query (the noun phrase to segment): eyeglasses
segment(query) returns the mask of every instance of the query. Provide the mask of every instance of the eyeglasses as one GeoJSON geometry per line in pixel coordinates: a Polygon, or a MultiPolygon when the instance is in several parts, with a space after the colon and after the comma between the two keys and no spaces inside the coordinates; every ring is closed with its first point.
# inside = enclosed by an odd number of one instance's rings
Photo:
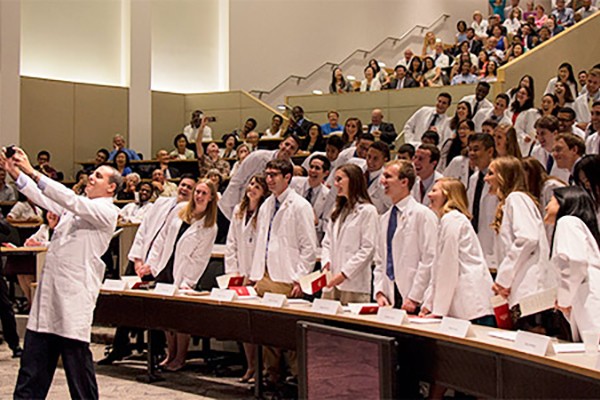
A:
{"type": "Polygon", "coordinates": [[[273,178],[279,175],[282,175],[282,173],[278,171],[279,172],[266,172],[265,174],[266,178],[273,178]]]}

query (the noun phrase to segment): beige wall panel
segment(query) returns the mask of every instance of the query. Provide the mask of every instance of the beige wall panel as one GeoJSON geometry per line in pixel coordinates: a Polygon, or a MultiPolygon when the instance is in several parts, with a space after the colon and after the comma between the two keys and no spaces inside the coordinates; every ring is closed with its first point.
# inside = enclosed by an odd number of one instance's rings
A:
{"type": "Polygon", "coordinates": [[[128,89],[124,88],[83,84],[75,84],[74,140],[74,156],[76,161],[93,159],[98,149],[103,147],[112,150],[112,137],[118,133],[128,139],[128,89]]]}
{"type": "Polygon", "coordinates": [[[31,78],[21,78],[21,113],[20,117],[21,131],[21,145],[26,151],[34,163],[37,152],[43,149],[48,150],[52,156],[51,162],[58,170],[63,171],[67,179],[71,176],[73,167],[73,144],[74,84],[69,82],[53,81],[31,78]]]}
{"type": "Polygon", "coordinates": [[[188,118],[192,111],[196,109],[200,109],[206,112],[219,109],[227,108],[240,107],[240,100],[241,92],[214,92],[216,93],[193,94],[186,95],[185,104],[186,108],[185,108],[188,118]]]}
{"type": "Polygon", "coordinates": [[[154,157],[154,155],[158,149],[164,148],[170,151],[173,147],[173,138],[178,134],[182,132],[184,127],[189,121],[189,117],[185,115],[185,95],[179,94],[160,92],[152,92],[152,154],[146,156],[146,158],[154,157]]]}

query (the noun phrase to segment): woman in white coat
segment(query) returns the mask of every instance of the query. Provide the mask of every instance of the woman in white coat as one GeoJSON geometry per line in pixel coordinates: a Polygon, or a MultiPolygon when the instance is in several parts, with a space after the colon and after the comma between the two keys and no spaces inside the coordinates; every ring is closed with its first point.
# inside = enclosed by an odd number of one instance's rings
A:
{"type": "Polygon", "coordinates": [[[535,123],[540,116],[539,111],[534,106],[534,98],[533,93],[528,87],[521,87],[516,93],[515,99],[512,103],[510,109],[507,113],[516,131],[521,154],[525,156],[529,155],[534,144],[535,134],[535,123]]]}
{"type": "Polygon", "coordinates": [[[533,330],[541,327],[541,318],[536,314],[521,319],[517,306],[522,298],[557,285],[557,278],[549,267],[549,248],[541,213],[534,198],[527,190],[524,169],[518,158],[508,156],[495,159],[490,165],[485,180],[489,184],[491,194],[495,194],[499,201],[492,226],[497,235],[497,253],[499,264],[496,279],[492,288],[494,292],[507,299],[512,312],[516,327],[523,330],[533,330]]]}
{"type": "Polygon", "coordinates": [[[324,268],[330,270],[334,276],[323,293],[322,298],[339,300],[345,305],[349,303],[364,303],[370,301],[371,281],[371,268],[375,251],[376,238],[380,230],[379,223],[379,216],[376,208],[370,201],[363,172],[359,167],[353,164],[346,164],[341,166],[336,170],[334,184],[337,190],[336,204],[331,219],[327,225],[322,247],[321,261],[324,268]]]}
{"type": "MultiPolygon", "coordinates": [[[[242,201],[235,206],[227,237],[225,252],[225,273],[249,277],[256,244],[256,233],[257,218],[259,210],[264,201],[270,194],[264,175],[258,174],[251,178],[242,201]]],[[[255,364],[256,345],[248,343],[244,343],[244,347],[247,363],[247,371],[239,381],[243,383],[251,383],[255,372],[254,368],[255,364]]]]}
{"type": "Polygon", "coordinates": [[[431,200],[430,207],[440,219],[439,236],[436,257],[432,271],[432,276],[421,311],[420,316],[448,316],[468,320],[481,325],[496,326],[490,299],[493,295],[491,288],[493,282],[479,241],[470,221],[467,196],[464,185],[458,179],[445,177],[437,180],[428,196],[431,200]]]}
{"type": "Polygon", "coordinates": [[[581,333],[586,330],[593,330],[600,331],[600,294],[597,290],[600,286],[600,234],[592,200],[583,188],[573,186],[554,189],[554,195],[546,208],[545,222],[555,225],[552,248],[552,264],[558,271],[560,276],[557,303],[557,307],[569,321],[573,340],[578,341],[581,333]]]}
{"type": "MultiPolygon", "coordinates": [[[[157,282],[173,284],[180,288],[194,288],[205,270],[211,257],[212,249],[217,233],[216,219],[217,213],[217,188],[210,180],[202,179],[196,185],[191,200],[166,222],[166,226],[160,233],[152,247],[147,263],[139,268],[136,272],[141,276],[151,273],[157,282]]],[[[184,367],[190,336],[191,335],[167,331],[168,356],[161,365],[167,370],[176,371],[184,367]]]]}

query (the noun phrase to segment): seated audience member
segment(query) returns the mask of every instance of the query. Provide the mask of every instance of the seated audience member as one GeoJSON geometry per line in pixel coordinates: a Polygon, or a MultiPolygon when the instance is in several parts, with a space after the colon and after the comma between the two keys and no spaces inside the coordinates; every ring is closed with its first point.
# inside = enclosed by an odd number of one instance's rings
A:
{"type": "Polygon", "coordinates": [[[361,120],[355,117],[351,117],[346,120],[342,134],[342,139],[344,143],[345,148],[354,146],[356,142],[358,137],[363,131],[363,126],[361,120]]]}
{"type": "Polygon", "coordinates": [[[550,29],[546,26],[543,26],[543,27],[539,29],[537,33],[538,33],[539,39],[539,44],[541,44],[547,41],[551,38],[551,33],[550,29]]]}
{"type": "Polygon", "coordinates": [[[375,137],[388,144],[392,144],[396,138],[397,134],[393,123],[383,121],[384,117],[382,110],[378,109],[374,109],[371,114],[371,122],[368,126],[368,132],[374,135],[375,137]]]}
{"type": "Polygon", "coordinates": [[[396,159],[399,160],[405,160],[411,162],[415,154],[415,147],[412,145],[407,143],[402,145],[401,145],[397,152],[396,159]]]}
{"type": "Polygon", "coordinates": [[[208,144],[206,150],[206,154],[204,154],[204,149],[202,145],[197,143],[198,164],[200,177],[205,177],[209,169],[217,168],[221,172],[223,176],[229,176],[230,172],[230,165],[227,161],[222,159],[219,154],[219,148],[217,144],[213,142],[208,144]]]}
{"type": "Polygon", "coordinates": [[[217,188],[218,196],[220,199],[220,193],[223,182],[223,178],[219,170],[217,169],[211,169],[206,173],[206,178],[212,182],[217,188]]]}
{"type": "Polygon", "coordinates": [[[558,271],[559,280],[556,306],[569,322],[571,330],[571,337],[573,341],[579,341],[583,332],[591,330],[600,331],[600,318],[598,312],[600,308],[600,297],[596,289],[600,283],[600,234],[592,200],[583,189],[576,187],[555,188],[552,199],[546,208],[545,223],[555,225],[551,249],[551,258],[552,266],[558,271]]]}
{"type": "Polygon", "coordinates": [[[566,0],[556,0],[556,4],[554,9],[552,11],[552,15],[555,16],[557,24],[558,24],[566,28],[572,26],[574,23],[574,11],[571,7],[566,7],[566,0]]]}
{"type": "Polygon", "coordinates": [[[153,187],[151,183],[143,182],[137,186],[138,199],[134,202],[126,205],[119,211],[119,221],[126,223],[141,223],[145,215],[149,212],[153,205],[150,201],[153,191],[153,187]]]}
{"type": "Polygon", "coordinates": [[[292,114],[289,120],[288,128],[286,132],[286,136],[294,134],[301,138],[307,136],[309,128],[312,124],[312,122],[304,118],[304,111],[302,107],[297,105],[292,108],[292,114]]]}
{"type": "Polygon", "coordinates": [[[552,116],[545,116],[536,121],[535,127],[537,143],[534,147],[531,153],[532,157],[539,161],[544,168],[547,174],[555,177],[565,182],[569,180],[570,170],[559,168],[552,155],[552,150],[554,146],[555,138],[558,133],[558,129],[559,123],[556,117],[552,116]]]}
{"type": "Polygon", "coordinates": [[[129,201],[133,201],[138,199],[138,187],[141,181],[140,175],[136,173],[130,173],[125,177],[124,182],[121,188],[116,195],[116,200],[129,201]]]}
{"type": "Polygon", "coordinates": [[[480,78],[480,82],[483,82],[492,83],[497,81],[497,71],[498,65],[496,61],[492,60],[490,60],[486,65],[486,66],[482,72],[482,77],[480,78]]]}
{"type": "Polygon", "coordinates": [[[477,82],[477,76],[471,73],[471,69],[472,65],[471,65],[470,61],[463,61],[460,66],[460,73],[452,78],[451,85],[467,84],[471,84],[477,82]]]}
{"type": "Polygon", "coordinates": [[[439,146],[439,134],[435,131],[431,130],[427,130],[421,137],[421,144],[431,144],[437,146],[435,147],[439,146]]]}
{"type": "Polygon", "coordinates": [[[100,166],[108,163],[109,155],[109,151],[104,148],[100,148],[96,153],[94,164],[85,168],[86,172],[87,170],[88,175],[90,174],[96,169],[100,166]]]}
{"type": "Polygon", "coordinates": [[[507,15],[507,17],[502,26],[506,29],[507,35],[514,36],[518,33],[522,25],[522,12],[518,9],[514,9],[511,13],[507,15]]]}
{"type": "Polygon", "coordinates": [[[418,85],[411,76],[407,75],[407,67],[399,64],[395,68],[395,72],[394,76],[390,80],[390,82],[382,89],[393,89],[391,90],[399,89],[417,87],[418,85]]]}
{"type": "Polygon", "coordinates": [[[240,140],[246,140],[247,136],[250,132],[254,131],[257,125],[257,121],[253,118],[249,118],[245,121],[244,125],[241,129],[237,129],[232,132],[232,134],[238,138],[240,140]]]}
{"type": "Polygon", "coordinates": [[[245,144],[246,143],[247,143],[253,151],[257,150],[260,139],[260,134],[256,131],[250,131],[246,136],[245,144]]]}
{"type": "Polygon", "coordinates": [[[240,167],[241,164],[246,157],[250,154],[250,150],[248,144],[244,143],[242,143],[237,147],[236,152],[236,156],[237,160],[234,164],[232,168],[230,173],[230,177],[233,177],[240,167]]]}
{"type": "Polygon", "coordinates": [[[580,129],[585,129],[591,120],[591,107],[593,103],[600,100],[600,68],[592,68],[588,74],[586,84],[586,92],[577,97],[574,104],[574,109],[576,113],[577,124],[580,129]]]}
{"type": "Polygon", "coordinates": [[[58,171],[50,165],[50,153],[45,150],[41,150],[37,155],[37,160],[38,164],[34,168],[50,178],[58,181],[62,181],[63,177],[63,173],[58,171]]]}
{"type": "Polygon", "coordinates": [[[322,132],[320,125],[313,123],[310,127],[307,135],[302,142],[300,149],[307,152],[312,153],[313,151],[317,151],[321,152],[325,150],[325,139],[322,132]]]}
{"type": "Polygon", "coordinates": [[[384,165],[390,161],[390,153],[389,148],[385,143],[379,142],[375,142],[369,146],[366,159],[367,168],[364,174],[366,182],[367,193],[368,193],[372,203],[375,207],[380,215],[385,213],[392,204],[389,197],[385,196],[384,189],[380,181],[384,165]]]}
{"type": "Polygon", "coordinates": [[[468,44],[468,49],[470,53],[475,54],[479,54],[483,45],[481,41],[477,38],[475,34],[475,30],[471,27],[468,27],[466,33],[466,41],[468,44]]]}
{"type": "Polygon", "coordinates": [[[343,131],[343,127],[338,124],[339,118],[339,114],[336,110],[331,110],[327,112],[328,123],[321,125],[321,129],[324,136],[327,136],[332,133],[340,133],[343,131]]]}
{"type": "Polygon", "coordinates": [[[597,12],[598,12],[598,8],[597,7],[592,5],[592,0],[582,0],[582,7],[578,9],[576,13],[580,18],[580,19],[584,19],[592,15],[597,12]]]}
{"type": "MultiPolygon", "coordinates": [[[[432,57],[434,60],[436,68],[437,67],[441,69],[442,70],[449,67],[450,65],[450,59],[448,55],[444,53],[444,46],[442,42],[437,42],[435,46],[435,53],[432,57]]],[[[465,42],[469,40],[465,38],[465,42]]]]}
{"type": "MultiPolygon", "coordinates": [[[[158,236],[155,243],[152,247],[147,262],[135,271],[141,277],[151,274],[157,282],[162,283],[173,284],[180,288],[188,289],[195,288],[206,268],[210,259],[213,244],[217,234],[217,189],[209,180],[203,179],[196,184],[193,195],[187,205],[182,208],[168,219],[165,227],[158,236]]],[[[185,361],[191,336],[184,333],[166,331],[168,348],[167,357],[161,364],[167,371],[177,371],[185,366],[185,361]]]]}
{"type": "Polygon", "coordinates": [[[545,9],[543,5],[539,4],[536,4],[535,9],[535,15],[534,19],[535,21],[535,25],[539,31],[543,26],[546,21],[547,21],[548,17],[545,13],[545,9]]]}
{"type": "Polygon", "coordinates": [[[379,80],[382,87],[388,84],[389,82],[389,78],[388,74],[386,70],[381,68],[378,61],[375,59],[370,59],[368,65],[372,67],[375,73],[375,78],[379,80]]]}
{"type": "Polygon", "coordinates": [[[422,144],[417,148],[413,159],[414,169],[417,177],[411,193],[413,198],[418,202],[429,207],[430,201],[427,195],[433,186],[434,182],[443,175],[435,170],[440,160],[440,150],[435,146],[427,144],[422,144]]]}
{"type": "Polygon", "coordinates": [[[475,11],[472,16],[473,20],[471,24],[475,34],[478,39],[483,39],[487,37],[487,30],[489,25],[488,20],[484,19],[482,13],[479,11],[475,11]]]}
{"type": "Polygon", "coordinates": [[[225,144],[225,148],[220,150],[220,157],[225,159],[236,158],[236,149],[238,145],[237,139],[235,135],[229,134],[225,134],[222,138],[223,143],[225,144]]]}
{"type": "Polygon", "coordinates": [[[360,88],[360,92],[377,91],[381,90],[381,82],[375,76],[375,71],[371,66],[367,66],[364,70],[364,74],[365,78],[361,82],[360,88]]]}
{"type": "Polygon", "coordinates": [[[578,136],[567,133],[565,134],[559,134],[554,137],[554,144],[552,148],[552,155],[558,167],[568,170],[570,174],[568,181],[569,184],[574,184],[574,167],[585,154],[585,142],[578,136]]]}
{"type": "Polygon", "coordinates": [[[536,47],[539,42],[539,38],[537,34],[535,29],[528,23],[524,23],[521,29],[521,33],[522,41],[525,51],[528,51],[536,47]]]}
{"type": "Polygon", "coordinates": [[[6,218],[9,223],[17,223],[26,222],[37,223],[42,222],[43,218],[43,210],[26,197],[23,194],[19,193],[18,200],[12,207],[6,218]]]}
{"type": "Polygon", "coordinates": [[[162,170],[160,169],[155,169],[152,173],[152,185],[154,189],[153,198],[162,197],[173,197],[177,195],[177,187],[174,183],[170,182],[166,179],[162,170]]]}
{"type": "Polygon", "coordinates": [[[475,127],[475,132],[482,133],[482,126],[485,120],[491,120],[497,122],[498,124],[503,123],[510,124],[511,122],[506,113],[507,107],[508,109],[509,98],[506,94],[502,93],[497,95],[493,105],[489,108],[487,107],[479,109],[474,115],[473,120],[475,127]]]}
{"type": "Polygon", "coordinates": [[[504,61],[505,57],[504,51],[497,49],[498,41],[499,40],[492,36],[486,39],[482,50],[486,52],[490,61],[491,59],[501,65],[504,61]]]}
{"type": "Polygon", "coordinates": [[[130,165],[130,159],[127,152],[123,151],[124,150],[119,150],[116,154],[113,160],[113,167],[124,177],[133,172],[133,171],[130,165]]]}
{"type": "Polygon", "coordinates": [[[478,111],[485,109],[492,109],[494,105],[487,99],[490,89],[490,85],[486,82],[479,82],[476,87],[474,94],[465,96],[461,98],[460,103],[464,101],[469,103],[472,111],[472,115],[476,115],[478,111]]]}
{"type": "Polygon", "coordinates": [[[190,144],[196,142],[199,131],[201,134],[201,142],[205,141],[209,142],[213,140],[212,135],[212,129],[207,125],[208,121],[208,118],[206,118],[201,110],[194,110],[191,116],[190,123],[184,127],[183,132],[187,139],[190,144]]]}
{"type": "Polygon", "coordinates": [[[347,164],[340,167],[336,172],[335,182],[337,193],[336,204],[330,221],[327,223],[321,258],[324,269],[330,271],[334,276],[322,294],[323,299],[338,300],[343,304],[369,302],[371,290],[371,267],[374,258],[377,238],[380,233],[379,218],[375,207],[371,204],[361,169],[357,165],[347,164]]]}
{"type": "Polygon", "coordinates": [[[422,66],[422,62],[420,57],[416,56],[411,60],[411,62],[408,69],[408,73],[418,85],[418,87],[423,87],[424,85],[423,81],[422,66]]]}
{"type": "Polygon", "coordinates": [[[73,185],[72,190],[78,195],[82,195],[85,193],[85,189],[88,183],[89,175],[88,171],[86,170],[81,170],[76,173],[75,180],[76,183],[73,185]]]}
{"type": "Polygon", "coordinates": [[[163,172],[166,179],[173,179],[178,178],[180,174],[178,170],[170,165],[171,158],[165,149],[159,149],[156,154],[156,158],[159,163],[159,167],[163,172]]]}
{"type": "Polygon", "coordinates": [[[423,46],[422,50],[421,57],[431,56],[435,54],[435,44],[437,43],[437,39],[435,33],[431,31],[430,31],[426,33],[424,37],[423,46]]]}
{"type": "Polygon", "coordinates": [[[0,167],[0,202],[9,202],[16,201],[17,197],[15,191],[11,186],[6,183],[6,173],[5,169],[0,167]]]}
{"type": "Polygon", "coordinates": [[[586,154],[600,154],[600,101],[595,101],[592,107],[591,116],[591,121],[586,130],[586,133],[588,136],[586,140],[586,154]]]}
{"type": "Polygon", "coordinates": [[[505,52],[508,47],[508,42],[506,36],[506,28],[505,28],[501,25],[497,25],[493,27],[492,32],[492,36],[496,41],[496,49],[505,52]]]}
{"type": "Polygon", "coordinates": [[[409,48],[406,48],[403,54],[404,57],[397,62],[396,64],[404,67],[407,72],[411,64],[412,60],[414,56],[414,52],[409,48]]]}
{"type": "Polygon", "coordinates": [[[187,148],[189,142],[185,134],[182,133],[175,136],[173,143],[176,148],[167,154],[173,159],[182,160],[192,160],[196,157],[193,151],[187,148]]]}
{"type": "Polygon", "coordinates": [[[495,146],[498,157],[508,156],[512,156],[521,159],[522,155],[518,142],[516,130],[509,124],[499,124],[494,130],[493,135],[495,143],[495,146]]]}
{"type": "Polygon", "coordinates": [[[140,160],[139,154],[133,150],[125,147],[126,143],[125,139],[121,134],[116,134],[113,138],[113,150],[109,154],[108,161],[114,161],[118,153],[123,152],[127,155],[129,160],[140,160]]]}
{"type": "Polygon", "coordinates": [[[431,87],[438,87],[443,86],[442,71],[441,67],[436,66],[433,58],[429,56],[424,58],[423,63],[423,67],[422,71],[423,75],[423,82],[424,86],[431,87]]]}
{"type": "Polygon", "coordinates": [[[428,196],[430,200],[430,207],[440,219],[436,256],[431,271],[431,278],[419,316],[425,317],[452,317],[470,321],[475,324],[495,327],[495,320],[491,304],[489,300],[493,295],[491,288],[493,283],[477,234],[470,223],[471,215],[468,210],[467,194],[464,185],[456,179],[445,177],[437,180],[428,196]]]}
{"type": "Polygon", "coordinates": [[[339,94],[348,92],[352,92],[353,90],[351,82],[347,81],[344,76],[341,67],[336,67],[332,73],[332,79],[329,88],[329,94],[339,94]]]}
{"type": "Polygon", "coordinates": [[[284,121],[282,116],[278,114],[274,114],[272,118],[270,127],[266,129],[263,138],[269,139],[276,138],[282,138],[283,130],[282,126],[284,121]]]}
{"type": "Polygon", "coordinates": [[[436,255],[438,221],[435,214],[429,209],[416,201],[411,195],[416,176],[413,165],[409,161],[397,160],[387,164],[383,173],[382,184],[393,205],[380,219],[381,227],[376,248],[375,267],[373,274],[373,288],[374,298],[381,307],[391,305],[396,308],[401,308],[412,314],[418,313],[418,307],[424,300],[425,292],[430,281],[430,272],[436,255]]]}
{"type": "Polygon", "coordinates": [[[576,113],[572,108],[568,107],[564,107],[557,110],[557,115],[559,126],[559,133],[571,133],[576,135],[580,137],[585,140],[586,136],[585,132],[575,125],[576,119],[576,113]]]}
{"type": "MultiPolygon", "coordinates": [[[[424,132],[433,128],[439,133],[444,132],[449,121],[449,119],[446,112],[452,102],[452,98],[450,94],[443,92],[438,95],[436,104],[434,107],[430,106],[423,106],[412,115],[407,121],[403,129],[405,143],[418,144],[422,135],[424,132]]],[[[445,138],[439,137],[443,140],[445,138]]]]}

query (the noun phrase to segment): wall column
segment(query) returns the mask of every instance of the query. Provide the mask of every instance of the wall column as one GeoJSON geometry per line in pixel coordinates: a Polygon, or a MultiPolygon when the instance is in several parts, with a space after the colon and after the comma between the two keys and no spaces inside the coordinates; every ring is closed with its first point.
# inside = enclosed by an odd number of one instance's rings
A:
{"type": "Polygon", "coordinates": [[[0,3],[0,145],[20,144],[20,53],[21,31],[21,4],[20,0],[2,0],[0,3]]]}

